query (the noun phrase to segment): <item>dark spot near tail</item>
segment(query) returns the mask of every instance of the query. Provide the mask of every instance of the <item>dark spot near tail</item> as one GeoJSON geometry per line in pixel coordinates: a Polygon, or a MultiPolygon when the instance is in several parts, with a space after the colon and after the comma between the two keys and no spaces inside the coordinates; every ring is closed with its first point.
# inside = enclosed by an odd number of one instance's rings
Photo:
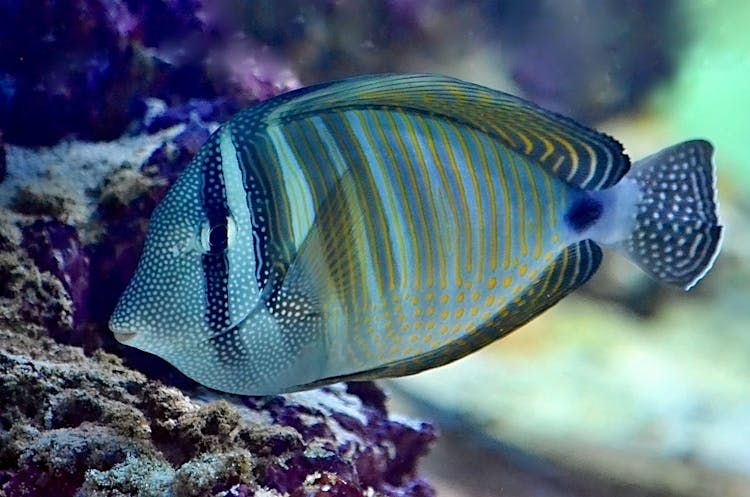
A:
{"type": "Polygon", "coordinates": [[[572,207],[566,214],[565,219],[568,224],[575,232],[579,233],[587,229],[599,219],[602,213],[603,209],[602,203],[595,199],[588,196],[583,196],[574,202],[572,207]]]}

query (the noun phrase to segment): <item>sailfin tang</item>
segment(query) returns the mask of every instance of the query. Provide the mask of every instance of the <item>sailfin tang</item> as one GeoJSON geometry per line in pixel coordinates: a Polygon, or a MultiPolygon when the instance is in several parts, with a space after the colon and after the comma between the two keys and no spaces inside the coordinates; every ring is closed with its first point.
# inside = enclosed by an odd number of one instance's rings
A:
{"type": "Polygon", "coordinates": [[[711,267],[718,254],[723,229],[718,220],[714,168],[712,162],[713,147],[707,141],[695,140],[675,145],[636,162],[628,178],[632,178],[639,186],[641,195],[634,227],[628,239],[618,245],[628,258],[649,274],[661,282],[689,289],[697,283],[711,267]]]}
{"type": "Polygon", "coordinates": [[[539,165],[570,184],[586,190],[602,189],[614,185],[629,170],[630,162],[618,141],[567,118],[541,108],[530,102],[508,94],[470,83],[439,75],[380,75],[359,77],[311,87],[289,93],[282,103],[267,113],[267,120],[292,120],[308,115],[364,108],[383,108],[406,109],[448,119],[484,131],[510,148],[530,158],[539,165]]]}

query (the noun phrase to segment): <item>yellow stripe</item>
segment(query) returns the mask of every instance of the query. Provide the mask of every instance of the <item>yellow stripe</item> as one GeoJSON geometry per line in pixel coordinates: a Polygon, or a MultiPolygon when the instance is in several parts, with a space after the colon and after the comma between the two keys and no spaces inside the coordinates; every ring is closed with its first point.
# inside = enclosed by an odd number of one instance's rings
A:
{"type": "Polygon", "coordinates": [[[268,123],[308,115],[375,108],[387,111],[412,110],[429,112],[448,121],[488,132],[507,146],[522,154],[533,154],[539,165],[563,178],[586,176],[585,180],[576,181],[577,186],[598,187],[611,183],[628,165],[627,159],[620,154],[621,146],[612,140],[570,120],[562,119],[513,96],[444,77],[419,75],[399,76],[389,75],[346,80],[305,93],[301,93],[288,101],[269,107],[263,119],[268,123]],[[601,185],[588,184],[601,173],[601,185]],[[592,159],[601,154],[600,164],[596,164],[592,159]]]}
{"type": "MultiPolygon", "coordinates": [[[[475,202],[478,204],[480,199],[480,191],[474,169],[471,162],[471,156],[462,134],[457,127],[452,124],[450,126],[454,131],[464,157],[464,161],[471,184],[472,182],[473,191],[476,196],[475,202]]],[[[484,246],[484,237],[485,233],[484,224],[485,216],[479,215],[472,219],[471,214],[467,209],[466,214],[467,227],[474,223],[479,224],[478,234],[479,238],[475,243],[480,247],[484,246]]],[[[466,247],[465,269],[467,274],[471,274],[474,272],[473,263],[473,253],[475,245],[467,242],[466,247]]],[[[478,262],[480,267],[477,274],[480,279],[483,277],[482,269],[483,263],[482,256],[478,262]]],[[[466,190],[464,189],[464,196],[466,196],[466,190]]]]}
{"type": "Polygon", "coordinates": [[[283,179],[282,185],[286,193],[290,215],[289,221],[295,246],[299,247],[305,238],[313,222],[315,211],[310,185],[296,156],[280,127],[268,127],[266,132],[270,139],[279,158],[279,164],[283,179]]]}
{"type": "MultiPolygon", "coordinates": [[[[504,234],[504,246],[503,269],[509,269],[511,262],[511,243],[513,234],[512,229],[513,209],[511,205],[509,188],[507,183],[506,168],[510,165],[503,163],[497,147],[493,146],[490,149],[493,155],[498,173],[499,181],[501,187],[503,191],[502,195],[504,204],[504,223],[505,229],[504,234]]],[[[509,150],[504,153],[509,156],[511,152],[509,150]]]]}
{"type": "Polygon", "coordinates": [[[515,153],[511,152],[509,155],[512,163],[511,172],[514,182],[515,189],[517,194],[516,200],[516,204],[518,207],[518,213],[519,233],[516,235],[520,245],[521,251],[521,255],[524,257],[528,255],[528,247],[526,237],[526,223],[525,200],[522,189],[517,161],[515,153]]]}
{"type": "MultiPolygon", "coordinates": [[[[417,188],[416,181],[408,157],[408,153],[405,146],[398,133],[393,133],[393,137],[398,147],[398,151],[403,159],[407,163],[404,169],[408,176],[408,184],[404,186],[403,181],[397,181],[402,191],[403,199],[409,198],[405,191],[405,187],[411,187],[415,192],[417,188]]],[[[415,230],[416,226],[410,209],[404,209],[410,219],[407,223],[407,228],[409,232],[410,240],[414,247],[419,247],[419,239],[415,230]]],[[[421,265],[418,263],[414,265],[414,290],[421,290],[422,274],[421,265]]],[[[385,112],[383,113],[391,129],[395,131],[398,127],[393,116],[393,112],[385,112]]],[[[420,210],[419,214],[424,220],[424,213],[420,210]]],[[[405,277],[401,283],[407,283],[405,277]]],[[[398,160],[392,164],[398,164],[398,160]]]]}
{"type": "Polygon", "coordinates": [[[539,140],[543,143],[545,147],[545,151],[541,156],[539,160],[544,161],[553,154],[555,149],[552,143],[543,135],[539,134],[537,136],[539,140]]]}
{"type": "MultiPolygon", "coordinates": [[[[521,161],[526,171],[531,187],[531,194],[534,206],[535,222],[535,233],[536,235],[534,247],[534,258],[537,259],[541,256],[543,241],[543,232],[544,220],[542,217],[542,208],[540,196],[540,192],[537,185],[535,176],[536,168],[532,169],[531,165],[525,160],[521,161]]],[[[551,196],[546,199],[550,203],[555,203],[555,198],[551,196]]],[[[548,177],[549,175],[545,173],[544,176],[548,177]]]]}
{"type": "MultiPolygon", "coordinates": [[[[442,200],[447,203],[452,215],[452,221],[457,228],[460,223],[460,219],[457,207],[451,194],[452,189],[446,174],[444,164],[442,164],[439,155],[435,146],[435,136],[432,136],[429,127],[424,119],[421,115],[415,114],[415,120],[421,127],[427,143],[434,164],[439,176],[442,188],[446,195],[441,196],[442,200]]],[[[440,288],[444,290],[447,286],[447,258],[444,252],[445,248],[442,244],[438,244],[441,251],[440,278],[440,288]]]]}
{"type": "Polygon", "coordinates": [[[542,174],[546,188],[547,198],[549,201],[545,203],[548,209],[549,221],[549,225],[554,231],[557,227],[556,204],[552,182],[552,177],[548,174],[542,174]]]}
{"type": "MultiPolygon", "coordinates": [[[[377,125],[375,127],[377,133],[388,158],[387,164],[384,166],[383,173],[386,177],[391,176],[387,172],[389,168],[393,168],[398,162],[391,148],[383,130],[383,127],[379,125],[380,119],[377,117],[379,113],[373,111],[374,119],[377,125]]],[[[398,235],[398,240],[395,240],[396,245],[395,250],[402,259],[402,268],[407,268],[410,262],[405,259],[407,251],[406,241],[403,237],[404,230],[398,228],[394,230],[398,235]]],[[[406,223],[407,227],[412,225],[411,217],[411,213],[409,209],[404,209],[404,213],[410,219],[396,219],[398,212],[395,208],[392,212],[393,216],[392,223],[406,223]]],[[[395,187],[397,188],[401,199],[405,202],[407,198],[402,181],[396,181],[395,187]]],[[[407,281],[407,277],[401,277],[401,284],[404,285],[407,281]]],[[[390,200],[392,205],[396,205],[395,198],[391,197],[390,200]]],[[[393,190],[389,189],[391,195],[393,190]]]]}
{"type": "MultiPolygon", "coordinates": [[[[387,221],[383,209],[381,198],[369,198],[364,188],[357,188],[357,194],[359,207],[363,213],[362,219],[366,226],[363,234],[366,239],[361,241],[368,244],[373,259],[378,250],[376,241],[379,233],[387,233],[387,221]]],[[[361,165],[357,170],[362,173],[355,176],[366,181],[370,191],[377,195],[378,190],[371,173],[371,167],[356,134],[349,123],[347,114],[337,116],[355,147],[359,162],[350,161],[350,167],[354,168],[356,163],[361,165]]],[[[382,294],[385,287],[382,278],[382,273],[378,270],[374,271],[378,288],[373,289],[382,294]]],[[[362,289],[364,302],[371,302],[369,285],[364,284],[362,289]]],[[[392,256],[388,243],[381,249],[386,251],[385,259],[390,261],[392,256]]],[[[369,261],[359,260],[360,266],[363,271],[369,265],[369,261]]],[[[346,151],[347,154],[356,151],[346,151]]]]}
{"type": "MultiPolygon", "coordinates": [[[[425,244],[428,248],[427,271],[427,287],[431,289],[434,285],[434,278],[436,273],[435,266],[436,259],[439,267],[440,279],[444,280],[445,269],[444,264],[445,254],[444,256],[443,246],[437,233],[425,233],[425,244]],[[432,246],[434,241],[435,247],[432,246]]],[[[432,180],[432,176],[427,166],[416,130],[413,126],[411,115],[407,121],[404,117],[417,157],[417,162],[423,177],[429,186],[432,180]]],[[[427,229],[437,228],[438,212],[435,205],[433,194],[429,191],[425,191],[418,197],[425,200],[427,204],[426,208],[427,212],[430,216],[432,222],[423,226],[427,229]]],[[[423,136],[425,142],[430,142],[430,136],[423,136]]],[[[424,202],[419,202],[421,206],[424,202]]]]}
{"type": "MultiPolygon", "coordinates": [[[[572,145],[566,140],[558,135],[550,135],[563,146],[568,152],[571,162],[569,166],[569,173],[566,179],[569,180],[575,175],[579,166],[579,160],[578,155],[576,151],[572,145]]],[[[556,174],[559,170],[559,164],[562,164],[564,161],[559,162],[557,167],[553,167],[553,170],[556,174]]]]}
{"type": "MultiPolygon", "coordinates": [[[[342,247],[345,260],[346,273],[351,277],[363,276],[358,274],[357,247],[342,247]]],[[[360,281],[347,285],[351,293],[351,299],[348,303],[352,308],[353,312],[358,310],[357,302],[365,302],[364,298],[365,286],[360,281]]],[[[342,147],[331,131],[331,126],[326,123],[325,125],[329,133],[334,139],[332,146],[335,146],[338,152],[342,157],[345,164],[350,170],[354,162],[351,151],[346,147],[342,147]]],[[[352,199],[345,199],[347,212],[367,212],[362,210],[364,206],[359,198],[351,198],[352,199]]],[[[331,240],[337,239],[337,233],[327,233],[327,237],[331,240]]],[[[341,119],[338,115],[324,117],[332,119],[341,119]]],[[[371,216],[363,215],[363,220],[367,222],[371,216]]],[[[359,187],[356,190],[357,197],[361,195],[359,187]]],[[[331,275],[337,278],[343,277],[340,275],[331,275]]]]}
{"type": "MultiPolygon", "coordinates": [[[[367,146],[373,151],[373,155],[377,161],[377,165],[372,164],[368,164],[366,175],[373,191],[377,192],[378,189],[371,171],[372,166],[380,168],[381,174],[385,174],[386,166],[382,159],[382,155],[375,143],[363,114],[359,112],[355,113],[363,131],[367,146]]],[[[381,289],[388,288],[388,291],[394,292],[396,283],[396,275],[394,263],[392,262],[394,255],[392,250],[390,237],[384,234],[390,232],[385,224],[382,238],[384,241],[383,245],[387,253],[385,258],[387,262],[386,267],[388,284],[386,286],[382,280],[380,271],[375,271],[381,289]]],[[[392,188],[387,188],[384,193],[387,195],[390,207],[389,212],[396,213],[396,206],[392,188]]],[[[390,223],[394,222],[391,215],[386,222],[384,214],[381,214],[384,222],[390,223]]],[[[405,252],[403,249],[398,251],[399,257],[403,257],[405,252]]],[[[401,268],[406,267],[406,261],[401,260],[401,268]]],[[[370,246],[374,254],[377,249],[375,246],[370,246]]],[[[395,230],[398,234],[401,230],[395,230]]],[[[372,111],[367,112],[372,115],[372,111]]],[[[371,118],[375,119],[374,114],[371,118]]]]}
{"type": "MultiPolygon", "coordinates": [[[[324,167],[330,168],[330,165],[323,166],[320,161],[326,151],[325,147],[321,141],[316,129],[314,125],[308,121],[302,122],[294,122],[287,124],[295,129],[294,136],[300,139],[288,140],[287,141],[300,162],[307,166],[305,169],[308,176],[307,180],[310,185],[315,184],[313,177],[323,175],[324,167]],[[312,149],[311,139],[315,139],[318,143],[317,152],[312,149]],[[304,130],[298,129],[304,127],[304,130]]],[[[320,188],[310,188],[311,193],[316,210],[320,207],[324,197],[327,193],[320,188]]]]}
{"type": "MultiPolygon", "coordinates": [[[[458,192],[458,196],[461,206],[461,217],[459,218],[459,228],[463,228],[463,232],[462,243],[460,249],[469,252],[473,242],[471,230],[470,217],[470,211],[468,207],[465,188],[464,187],[461,173],[456,162],[451,144],[444,127],[441,125],[436,128],[439,130],[441,140],[448,158],[458,192]]],[[[457,262],[456,267],[458,271],[456,277],[461,279],[460,260],[457,253],[457,262]]]]}
{"type": "Polygon", "coordinates": [[[540,143],[544,145],[544,150],[538,158],[535,158],[535,160],[542,162],[554,154],[555,148],[551,141],[546,138],[545,130],[539,130],[538,128],[531,126],[523,126],[523,130],[525,134],[533,138],[536,143],[540,143]]]}
{"type": "MultiPolygon", "coordinates": [[[[498,261],[498,242],[497,223],[498,215],[494,181],[490,172],[490,165],[487,159],[484,144],[475,131],[469,133],[477,149],[480,163],[473,167],[474,170],[482,169],[481,170],[487,190],[487,199],[489,203],[489,213],[487,218],[489,222],[489,228],[484,227],[482,231],[486,231],[489,238],[489,244],[490,272],[496,272],[498,261]]],[[[484,218],[485,214],[482,209],[480,217],[484,218]]],[[[480,258],[482,261],[487,254],[485,253],[480,258]]],[[[485,251],[485,245],[481,245],[483,251],[485,251]]]]}
{"type": "Polygon", "coordinates": [[[558,293],[562,285],[565,280],[565,276],[566,272],[569,262],[570,257],[568,256],[561,259],[560,268],[558,279],[557,278],[557,282],[551,292],[554,296],[558,293]]]}
{"type": "Polygon", "coordinates": [[[504,143],[511,148],[516,146],[516,145],[512,138],[505,131],[502,126],[489,126],[488,129],[492,135],[498,135],[504,143]]]}
{"type": "Polygon", "coordinates": [[[524,146],[523,152],[527,155],[532,155],[534,148],[533,141],[529,140],[525,133],[522,132],[523,128],[513,129],[512,132],[520,139],[524,146]]]}

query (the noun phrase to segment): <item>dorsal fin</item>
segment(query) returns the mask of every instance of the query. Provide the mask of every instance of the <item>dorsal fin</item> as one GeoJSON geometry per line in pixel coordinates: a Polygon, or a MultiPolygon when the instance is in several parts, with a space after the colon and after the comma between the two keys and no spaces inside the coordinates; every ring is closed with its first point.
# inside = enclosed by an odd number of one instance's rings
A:
{"type": "Polygon", "coordinates": [[[504,336],[523,325],[549,308],[571,292],[586,282],[596,271],[601,263],[602,253],[598,245],[589,239],[567,246],[558,256],[523,293],[479,328],[460,339],[418,356],[402,359],[368,370],[321,380],[311,384],[293,388],[292,390],[311,387],[341,381],[371,380],[379,378],[396,377],[413,374],[449,363],[473,352],[504,336]]]}
{"type": "Polygon", "coordinates": [[[363,108],[389,108],[406,109],[452,120],[487,133],[508,147],[530,158],[539,165],[570,184],[587,190],[602,189],[614,185],[629,170],[630,162],[621,145],[614,139],[580,124],[571,119],[541,108],[526,100],[478,85],[439,75],[406,74],[365,76],[312,86],[286,94],[273,108],[266,108],[263,113],[268,122],[290,120],[325,112],[338,112],[363,108]]]}

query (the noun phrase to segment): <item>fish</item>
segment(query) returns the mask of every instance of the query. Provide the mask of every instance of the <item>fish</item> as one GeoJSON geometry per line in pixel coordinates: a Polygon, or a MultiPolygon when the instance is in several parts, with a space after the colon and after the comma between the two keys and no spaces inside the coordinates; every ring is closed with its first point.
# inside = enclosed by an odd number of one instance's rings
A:
{"type": "Polygon", "coordinates": [[[722,238],[711,143],[698,139],[676,144],[632,164],[621,143],[609,136],[515,96],[450,77],[426,74],[388,74],[363,76],[309,86],[260,102],[238,113],[211,135],[153,212],[137,270],[117,304],[109,324],[117,341],[161,357],[201,385],[230,394],[270,395],[313,388],[331,383],[410,375],[455,361],[519,328],[586,282],[599,269],[604,248],[620,253],[660,283],[691,289],[713,266],[722,238]]]}

